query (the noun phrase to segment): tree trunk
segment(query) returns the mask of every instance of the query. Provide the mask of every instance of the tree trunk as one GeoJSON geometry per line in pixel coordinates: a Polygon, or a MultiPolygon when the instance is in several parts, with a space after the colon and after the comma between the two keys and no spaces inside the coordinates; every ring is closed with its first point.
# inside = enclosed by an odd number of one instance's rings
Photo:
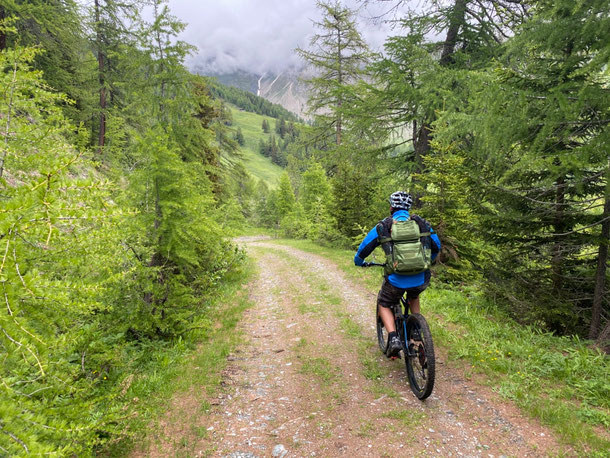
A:
{"type": "MultiPolygon", "coordinates": [[[[336,145],[339,146],[342,140],[341,138],[342,134],[342,119],[340,111],[342,106],[342,100],[340,94],[337,103],[337,110],[338,108],[336,123],[336,145]]],[[[338,37],[337,44],[337,53],[338,75],[338,80],[339,86],[343,84],[342,64],[341,41],[341,32],[339,29],[337,32],[338,37]]]]}
{"type": "Polygon", "coordinates": [[[450,16],[449,27],[439,63],[442,66],[446,66],[452,63],[459,30],[464,21],[467,3],[467,0],[456,0],[450,16]]]}
{"type": "MultiPolygon", "coordinates": [[[[608,176],[609,181],[606,188],[604,208],[602,216],[601,234],[598,255],[592,311],[592,315],[589,333],[589,339],[595,339],[598,335],[601,322],[601,317],[603,306],[603,300],[606,283],[606,273],[608,258],[608,246],[610,238],[610,208],[610,176],[608,176]]],[[[607,175],[610,175],[610,166],[607,175]]]]}
{"type": "MultiPolygon", "coordinates": [[[[430,145],[430,123],[422,123],[418,129],[414,129],[414,134],[415,136],[413,140],[414,148],[415,176],[423,172],[423,158],[427,155],[431,148],[430,145]]],[[[413,193],[414,200],[413,204],[414,208],[421,208],[421,196],[419,192],[413,193]]],[[[417,179],[416,178],[411,182],[415,183],[417,179]]]]}
{"type": "MultiPolygon", "coordinates": [[[[553,290],[558,293],[562,290],[563,282],[563,265],[564,257],[562,249],[562,240],[557,236],[553,244],[552,251],[551,265],[553,290]]],[[[555,211],[553,225],[555,234],[561,234],[566,232],[564,217],[565,197],[565,177],[561,177],[557,180],[556,187],[557,185],[555,200],[555,211]]]]}
{"type": "MultiPolygon", "coordinates": [[[[439,62],[441,66],[447,66],[452,63],[458,36],[460,28],[464,22],[468,0],[455,0],[454,5],[449,17],[449,26],[439,62]]],[[[416,165],[415,173],[421,173],[423,170],[423,158],[430,152],[431,128],[431,123],[435,120],[433,119],[422,121],[420,129],[413,128],[414,137],[413,141],[416,165]]],[[[414,194],[414,208],[421,208],[420,195],[414,194]]]]}
{"type": "Polygon", "coordinates": [[[105,57],[103,51],[103,38],[101,30],[100,17],[100,9],[99,0],[95,0],[95,15],[96,23],[97,45],[98,74],[98,78],[100,90],[100,96],[99,100],[100,110],[99,126],[98,147],[98,154],[101,155],[105,144],[106,124],[106,116],[105,116],[107,105],[104,71],[104,63],[105,57]]]}
{"type": "Polygon", "coordinates": [[[607,321],[606,325],[602,331],[599,335],[596,341],[596,346],[600,348],[606,352],[606,353],[610,353],[610,321],[607,321]]]}

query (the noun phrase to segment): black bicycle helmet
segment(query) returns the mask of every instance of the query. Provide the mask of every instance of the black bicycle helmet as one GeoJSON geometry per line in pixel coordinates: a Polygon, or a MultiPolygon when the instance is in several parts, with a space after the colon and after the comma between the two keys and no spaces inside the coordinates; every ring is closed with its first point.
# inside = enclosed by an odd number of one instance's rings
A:
{"type": "Polygon", "coordinates": [[[392,208],[397,209],[403,209],[408,211],[412,205],[412,197],[409,193],[402,191],[397,191],[392,194],[389,198],[389,202],[392,208]]]}

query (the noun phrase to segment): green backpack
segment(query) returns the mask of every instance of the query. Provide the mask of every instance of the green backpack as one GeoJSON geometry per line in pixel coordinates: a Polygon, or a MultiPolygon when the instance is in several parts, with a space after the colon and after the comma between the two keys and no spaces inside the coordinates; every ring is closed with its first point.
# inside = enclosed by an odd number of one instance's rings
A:
{"type": "Polygon", "coordinates": [[[425,247],[421,240],[421,237],[429,236],[430,232],[420,232],[418,223],[412,219],[404,221],[393,220],[389,238],[380,238],[378,242],[383,243],[390,242],[390,248],[386,253],[386,264],[385,271],[387,275],[394,273],[408,275],[414,275],[425,271],[429,269],[431,265],[431,251],[425,247]]]}

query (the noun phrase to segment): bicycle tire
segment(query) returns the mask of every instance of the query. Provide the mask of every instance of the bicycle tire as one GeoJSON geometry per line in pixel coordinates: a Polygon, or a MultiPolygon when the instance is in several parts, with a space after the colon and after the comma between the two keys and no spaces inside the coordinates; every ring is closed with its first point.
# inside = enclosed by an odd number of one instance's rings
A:
{"type": "Polygon", "coordinates": [[[418,399],[423,400],[430,396],[433,390],[435,378],[435,360],[434,347],[430,330],[425,318],[420,314],[412,314],[407,317],[406,325],[407,335],[411,342],[404,342],[408,350],[404,352],[406,369],[411,389],[418,399]],[[417,339],[418,332],[420,338],[417,339]]]}
{"type": "Polygon", "coordinates": [[[386,354],[388,344],[389,340],[388,337],[388,333],[379,314],[379,305],[377,305],[376,322],[377,335],[378,339],[378,343],[382,353],[386,354]]]}

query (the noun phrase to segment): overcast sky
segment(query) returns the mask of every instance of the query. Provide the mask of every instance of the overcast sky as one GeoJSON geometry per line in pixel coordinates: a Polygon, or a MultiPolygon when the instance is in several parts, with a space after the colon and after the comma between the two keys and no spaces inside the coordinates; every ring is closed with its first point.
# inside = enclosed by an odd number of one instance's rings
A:
{"type": "MultiPolygon", "coordinates": [[[[198,52],[188,60],[189,67],[200,67],[225,72],[241,69],[260,74],[266,71],[278,72],[290,67],[299,65],[300,61],[294,52],[295,47],[308,47],[310,38],[314,32],[312,21],[320,19],[315,0],[170,0],[169,5],[173,14],[189,24],[181,37],[185,41],[198,47],[198,52]]],[[[344,4],[359,11],[358,15],[361,32],[368,44],[375,50],[380,50],[387,34],[388,25],[381,23],[374,24],[370,19],[389,4],[364,7],[358,0],[344,0],[344,4]]]]}

